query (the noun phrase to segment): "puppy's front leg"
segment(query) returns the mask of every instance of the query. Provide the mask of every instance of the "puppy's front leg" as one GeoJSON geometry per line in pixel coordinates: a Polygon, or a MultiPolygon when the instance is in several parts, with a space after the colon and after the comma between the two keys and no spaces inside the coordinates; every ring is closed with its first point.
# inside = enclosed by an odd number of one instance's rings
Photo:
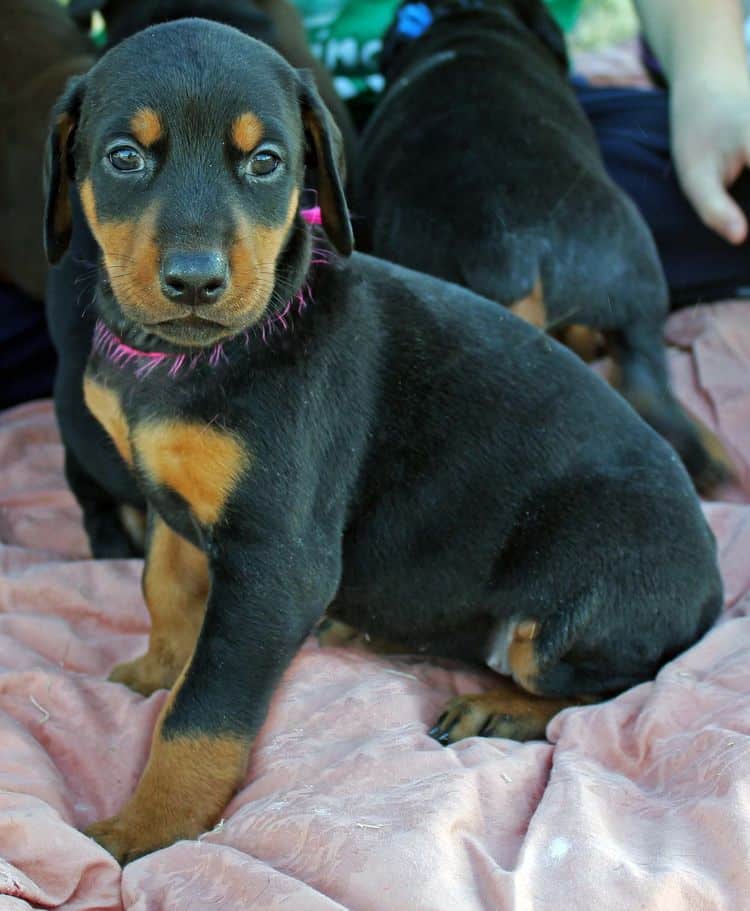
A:
{"type": "Polygon", "coordinates": [[[298,548],[243,549],[235,544],[211,560],[211,589],[204,622],[193,656],[173,688],[154,730],[150,756],[135,793],[118,815],[94,825],[87,831],[123,864],[182,838],[193,838],[214,825],[245,775],[250,746],[266,715],[269,702],[279,678],[325,608],[337,583],[326,571],[324,561],[312,560],[298,548]]]}

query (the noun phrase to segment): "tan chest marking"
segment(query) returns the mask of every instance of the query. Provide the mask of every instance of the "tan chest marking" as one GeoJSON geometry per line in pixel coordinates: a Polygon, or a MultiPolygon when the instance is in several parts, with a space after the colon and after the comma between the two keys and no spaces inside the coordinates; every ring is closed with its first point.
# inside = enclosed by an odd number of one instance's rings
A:
{"type": "Polygon", "coordinates": [[[134,428],[133,441],[139,464],[153,481],[176,492],[186,501],[201,524],[212,525],[218,520],[227,501],[243,473],[249,468],[251,461],[250,454],[234,434],[197,422],[171,421],[153,421],[140,424],[134,428]]]}
{"type": "Polygon", "coordinates": [[[83,387],[85,403],[90,411],[103,427],[112,440],[119,454],[128,465],[133,466],[133,453],[129,437],[129,427],[121,406],[119,396],[111,389],[88,377],[84,377],[83,387]]]}

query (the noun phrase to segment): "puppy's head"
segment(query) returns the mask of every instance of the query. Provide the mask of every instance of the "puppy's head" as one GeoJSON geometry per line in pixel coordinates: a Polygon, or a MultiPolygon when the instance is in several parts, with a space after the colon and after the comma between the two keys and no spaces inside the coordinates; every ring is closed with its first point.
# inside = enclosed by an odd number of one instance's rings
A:
{"type": "Polygon", "coordinates": [[[46,234],[47,257],[54,264],[66,250],[71,232],[70,184],[74,181],[90,228],[100,248],[104,290],[127,321],[176,345],[205,346],[251,326],[291,294],[300,280],[300,244],[293,241],[306,231],[298,214],[306,165],[315,169],[324,230],[338,250],[345,255],[351,251],[352,239],[340,173],[341,137],[308,75],[294,70],[270,48],[230,28],[201,20],[183,20],[143,31],[110,50],[87,75],[70,84],[56,110],[48,146],[46,234]]]}

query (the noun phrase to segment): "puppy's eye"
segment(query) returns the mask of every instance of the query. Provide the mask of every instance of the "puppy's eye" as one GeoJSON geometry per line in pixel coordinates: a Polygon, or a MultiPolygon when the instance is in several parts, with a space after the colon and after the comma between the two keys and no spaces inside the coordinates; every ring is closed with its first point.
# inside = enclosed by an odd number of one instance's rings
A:
{"type": "Polygon", "coordinates": [[[107,157],[111,165],[117,170],[123,172],[137,172],[143,170],[145,163],[143,156],[134,147],[122,145],[110,150],[107,157]]]}
{"type": "Polygon", "coordinates": [[[281,162],[280,157],[270,150],[261,150],[253,155],[249,163],[248,172],[251,176],[259,177],[268,176],[276,170],[281,162]]]}

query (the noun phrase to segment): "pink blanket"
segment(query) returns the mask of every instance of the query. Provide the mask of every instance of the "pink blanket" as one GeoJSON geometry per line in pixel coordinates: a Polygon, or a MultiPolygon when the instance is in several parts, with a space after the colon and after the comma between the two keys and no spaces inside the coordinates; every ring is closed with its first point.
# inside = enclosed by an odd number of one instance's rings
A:
{"type": "MultiPolygon", "coordinates": [[[[750,499],[735,490],[705,509],[718,538],[727,594],[727,613],[703,641],[661,671],[657,679],[600,706],[569,710],[552,721],[545,744],[473,738],[444,749],[425,735],[443,703],[454,694],[486,686],[489,675],[450,672],[431,663],[381,658],[307,644],[287,675],[255,748],[245,786],[226,809],[224,822],[197,842],[182,842],[131,864],[125,871],[78,829],[117,810],[136,784],[163,693],[144,699],[104,679],[111,666],[144,650],[148,620],[139,591],[140,563],[89,561],[78,512],[62,478],[62,455],[49,403],[27,405],[0,416],[0,910],[59,907],[67,909],[293,909],[297,911],[487,911],[491,909],[734,910],[750,907],[750,499]]],[[[746,490],[750,491],[750,304],[735,303],[678,315],[669,323],[673,371],[683,400],[719,431],[732,448],[746,490]]]]}

